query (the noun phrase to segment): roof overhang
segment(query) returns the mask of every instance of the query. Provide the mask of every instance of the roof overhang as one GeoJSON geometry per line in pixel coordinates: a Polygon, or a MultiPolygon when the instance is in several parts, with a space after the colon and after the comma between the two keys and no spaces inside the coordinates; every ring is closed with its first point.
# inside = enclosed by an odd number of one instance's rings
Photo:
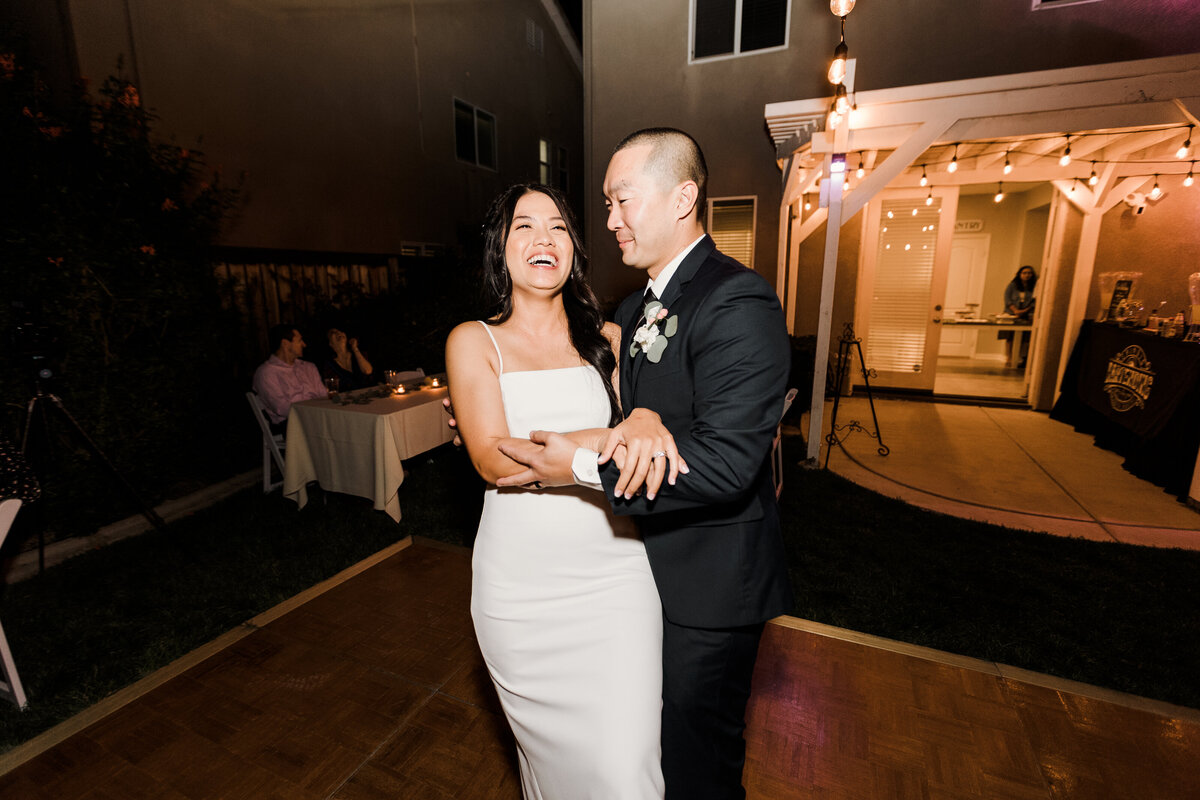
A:
{"type": "Polygon", "coordinates": [[[777,164],[785,171],[785,203],[814,188],[827,153],[857,153],[871,172],[846,195],[845,220],[885,187],[917,186],[923,172],[939,185],[993,182],[1088,181],[1095,162],[1106,174],[1108,187],[1129,176],[1188,172],[1190,161],[1174,158],[1174,151],[1188,137],[1188,124],[1196,124],[1200,101],[1200,53],[1187,55],[858,92],[854,109],[836,135],[822,129],[831,97],[772,103],[765,107],[766,124],[776,147],[777,164]],[[1072,161],[1064,167],[1058,159],[1069,143],[1072,161]],[[951,174],[944,170],[955,153],[959,170],[951,174]],[[1006,159],[1014,170],[1004,173],[1006,159]]]}

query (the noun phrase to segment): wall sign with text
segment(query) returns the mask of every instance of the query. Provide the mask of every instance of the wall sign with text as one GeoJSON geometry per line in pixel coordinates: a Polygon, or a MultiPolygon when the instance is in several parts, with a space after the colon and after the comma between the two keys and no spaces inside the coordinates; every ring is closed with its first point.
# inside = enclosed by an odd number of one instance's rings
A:
{"type": "Polygon", "coordinates": [[[967,219],[963,220],[956,220],[955,225],[955,233],[971,233],[983,231],[984,224],[983,220],[975,219],[967,219]]]}

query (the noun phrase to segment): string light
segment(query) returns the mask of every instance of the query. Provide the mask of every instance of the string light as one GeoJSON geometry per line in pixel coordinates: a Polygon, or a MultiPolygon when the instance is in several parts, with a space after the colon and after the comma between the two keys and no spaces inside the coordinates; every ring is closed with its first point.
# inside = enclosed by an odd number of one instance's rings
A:
{"type": "Polygon", "coordinates": [[[957,171],[958,167],[957,156],[957,149],[958,145],[957,142],[954,146],[954,154],[950,163],[947,168],[948,173],[953,173],[957,171]]]}
{"type": "Polygon", "coordinates": [[[856,178],[861,179],[865,176],[865,170],[864,166],[862,153],[860,151],[859,158],[859,162],[858,167],[855,173],[856,178]]]}
{"type": "Polygon", "coordinates": [[[1183,182],[1183,187],[1191,187],[1194,182],[1194,175],[1193,177],[1195,162],[1191,162],[1189,167],[1189,171],[1183,182]]]}
{"type": "Polygon", "coordinates": [[[844,39],[844,16],[842,20],[843,29],[841,41],[835,49],[833,60],[828,69],[827,76],[830,83],[836,85],[842,84],[846,78],[847,72],[847,66],[848,48],[844,39]]]}
{"type": "Polygon", "coordinates": [[[1191,138],[1193,126],[1189,124],[1187,137],[1176,153],[1176,157],[1182,160],[1189,158],[1192,143],[1191,138]]]}
{"type": "Polygon", "coordinates": [[[851,12],[855,6],[857,0],[830,0],[830,9],[833,14],[839,17],[843,18],[851,12]]]}
{"type": "Polygon", "coordinates": [[[811,201],[809,199],[807,194],[804,195],[804,211],[810,211],[812,207],[811,201]]]}
{"type": "Polygon", "coordinates": [[[1013,165],[1011,164],[1009,156],[1011,151],[1006,151],[1005,156],[1005,161],[1003,169],[1003,174],[1008,175],[1013,171],[1013,165]]]}
{"type": "Polygon", "coordinates": [[[924,187],[928,185],[928,179],[926,171],[926,165],[922,163],[922,175],[920,179],[920,186],[924,187]]]}
{"type": "Polygon", "coordinates": [[[1071,160],[1070,134],[1067,134],[1067,145],[1065,150],[1059,161],[1059,166],[1068,166],[1071,160]]]}
{"type": "Polygon", "coordinates": [[[1162,195],[1162,191],[1158,183],[1158,175],[1154,174],[1154,184],[1152,189],[1149,194],[1149,198],[1156,201],[1160,199],[1162,195]]]}
{"type": "Polygon", "coordinates": [[[998,183],[998,189],[993,199],[995,203],[1000,203],[1004,198],[1004,194],[1002,186],[1002,181],[998,183]]]}
{"type": "Polygon", "coordinates": [[[835,101],[831,106],[827,116],[826,129],[832,131],[836,130],[839,126],[843,118],[842,114],[838,112],[835,101]]]}
{"type": "Polygon", "coordinates": [[[931,206],[933,202],[932,189],[931,187],[925,201],[925,206],[931,206]]]}
{"type": "Polygon", "coordinates": [[[1088,186],[1095,186],[1098,182],[1098,176],[1095,170],[1096,161],[1093,161],[1091,173],[1088,179],[1088,186]]]}
{"type": "Polygon", "coordinates": [[[839,115],[845,116],[850,109],[850,104],[846,88],[844,84],[839,84],[835,92],[834,103],[835,109],[839,115]]]}

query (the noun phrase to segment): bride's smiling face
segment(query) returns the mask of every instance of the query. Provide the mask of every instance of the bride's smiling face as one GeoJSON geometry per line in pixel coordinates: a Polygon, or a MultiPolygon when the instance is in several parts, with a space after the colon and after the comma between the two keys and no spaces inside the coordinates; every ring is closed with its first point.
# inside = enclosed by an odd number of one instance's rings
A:
{"type": "Polygon", "coordinates": [[[505,259],[515,291],[520,287],[544,291],[559,291],[569,277],[574,259],[574,247],[566,222],[553,199],[547,195],[531,191],[522,196],[516,203],[505,246],[505,259]]]}

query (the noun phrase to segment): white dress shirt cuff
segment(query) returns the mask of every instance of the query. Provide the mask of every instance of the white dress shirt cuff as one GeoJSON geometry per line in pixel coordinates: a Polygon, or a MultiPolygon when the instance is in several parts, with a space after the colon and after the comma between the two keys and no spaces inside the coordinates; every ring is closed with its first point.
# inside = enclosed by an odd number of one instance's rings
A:
{"type": "Polygon", "coordinates": [[[572,462],[572,472],[576,484],[597,490],[603,490],[599,475],[597,460],[600,453],[584,447],[578,447],[575,452],[572,462]]]}

